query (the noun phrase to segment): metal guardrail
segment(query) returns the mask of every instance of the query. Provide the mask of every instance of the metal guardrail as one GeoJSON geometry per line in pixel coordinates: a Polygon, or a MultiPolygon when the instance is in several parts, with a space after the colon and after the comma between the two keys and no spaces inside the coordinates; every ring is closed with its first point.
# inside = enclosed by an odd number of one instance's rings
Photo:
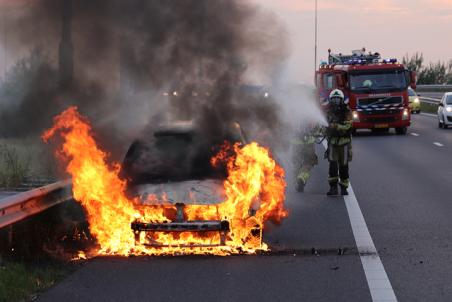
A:
{"type": "Polygon", "coordinates": [[[7,226],[31,216],[39,213],[53,206],[73,198],[72,193],[72,187],[71,180],[67,180],[61,181],[46,186],[10,196],[0,200],[0,228],[7,226]]]}
{"type": "Polygon", "coordinates": [[[431,104],[440,104],[438,103],[442,100],[440,99],[426,97],[422,97],[422,96],[418,98],[422,101],[420,102],[431,104]]]}
{"type": "Polygon", "coordinates": [[[416,90],[416,91],[423,92],[443,92],[452,91],[452,85],[417,85],[416,90]]]}

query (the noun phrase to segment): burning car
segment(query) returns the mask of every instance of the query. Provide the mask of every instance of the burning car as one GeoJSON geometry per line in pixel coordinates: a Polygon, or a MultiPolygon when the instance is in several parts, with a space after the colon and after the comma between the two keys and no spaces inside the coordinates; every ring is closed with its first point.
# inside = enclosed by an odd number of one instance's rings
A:
{"type": "MultiPolygon", "coordinates": [[[[128,179],[128,193],[141,204],[148,207],[159,206],[175,207],[176,211],[172,216],[172,222],[153,223],[137,220],[130,224],[135,234],[136,242],[140,243],[140,236],[142,232],[150,233],[163,232],[179,233],[184,232],[197,232],[201,233],[218,232],[220,241],[216,243],[202,243],[198,246],[210,246],[225,245],[227,234],[230,230],[228,220],[187,220],[185,209],[186,205],[217,205],[226,200],[223,184],[227,176],[227,172],[224,166],[212,164],[211,160],[220,151],[219,146],[223,145],[246,144],[244,133],[237,122],[228,128],[224,137],[216,138],[214,144],[203,137],[203,132],[191,121],[162,125],[148,138],[135,140],[131,145],[125,156],[122,167],[122,176],[128,179]]],[[[155,241],[152,237],[148,237],[145,245],[160,247],[167,245],[155,241]]],[[[254,233],[257,240],[261,241],[261,229],[256,225],[254,233]]],[[[191,248],[197,244],[188,244],[191,248]]]]}
{"type": "Polygon", "coordinates": [[[101,149],[95,140],[90,124],[78,111],[77,107],[70,107],[55,118],[53,127],[42,135],[46,142],[57,134],[62,137],[61,145],[57,150],[58,157],[65,163],[67,172],[72,178],[74,199],[80,203],[85,210],[91,235],[96,239],[97,246],[94,253],[98,255],[143,255],[205,254],[226,255],[241,253],[252,253],[269,248],[262,241],[262,232],[267,222],[278,223],[288,215],[285,205],[285,188],[284,171],[272,157],[270,151],[255,142],[244,144],[244,137],[239,126],[235,125],[222,137],[217,137],[218,145],[200,135],[200,131],[188,124],[179,124],[155,130],[149,138],[135,141],[127,153],[122,166],[110,160],[108,154],[101,149]]]}

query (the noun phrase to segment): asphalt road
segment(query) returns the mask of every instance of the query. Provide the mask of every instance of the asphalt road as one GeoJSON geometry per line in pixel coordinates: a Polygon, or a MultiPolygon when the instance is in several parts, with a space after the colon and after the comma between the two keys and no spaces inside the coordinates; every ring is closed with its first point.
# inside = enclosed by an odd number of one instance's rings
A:
{"type": "MultiPolygon", "coordinates": [[[[327,198],[324,194],[328,188],[326,181],[327,165],[323,161],[315,170],[305,193],[289,192],[287,201],[291,215],[282,225],[271,230],[266,239],[275,252],[271,255],[220,257],[174,257],[98,258],[90,261],[75,273],[41,296],[38,301],[270,301],[372,301],[366,277],[355,242],[349,217],[343,198],[327,198]],[[312,249],[318,250],[317,256],[311,253],[312,249]],[[338,250],[346,251],[344,255],[338,255],[338,250]]],[[[413,124],[407,136],[359,134],[354,140],[354,160],[351,167],[352,184],[370,233],[398,301],[452,301],[452,261],[448,261],[452,253],[452,159],[452,130],[437,129],[436,117],[418,115],[413,117],[413,124]]],[[[318,155],[323,152],[319,146],[318,155]]]]}

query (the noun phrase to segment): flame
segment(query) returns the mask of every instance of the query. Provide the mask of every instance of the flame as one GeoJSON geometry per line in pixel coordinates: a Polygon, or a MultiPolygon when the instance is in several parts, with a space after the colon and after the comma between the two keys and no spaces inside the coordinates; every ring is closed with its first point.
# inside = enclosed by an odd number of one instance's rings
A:
{"type": "Polygon", "coordinates": [[[125,195],[126,182],[118,177],[120,167],[118,163],[108,164],[108,155],[100,149],[93,137],[91,126],[87,120],[80,115],[76,107],[70,107],[54,119],[54,126],[43,134],[42,138],[46,142],[58,133],[63,139],[63,144],[57,152],[58,157],[67,160],[66,170],[72,176],[74,197],[85,209],[91,233],[96,239],[99,246],[96,253],[100,255],[119,255],[142,254],[154,255],[171,254],[203,254],[226,255],[237,253],[254,253],[260,250],[267,250],[268,246],[262,242],[262,232],[267,221],[278,223],[289,214],[284,207],[285,191],[284,171],[272,158],[269,150],[253,142],[245,146],[225,144],[220,152],[212,160],[212,164],[224,163],[228,171],[228,178],[223,182],[227,200],[217,205],[187,205],[184,209],[184,215],[187,220],[225,220],[229,222],[230,230],[224,244],[219,246],[220,234],[215,232],[196,233],[196,232],[140,234],[138,245],[130,223],[137,221],[160,223],[175,221],[176,207],[166,201],[159,201],[157,196],[151,196],[143,203],[136,199],[130,199],[125,195]],[[162,247],[153,247],[143,244],[148,241],[161,243],[162,247]]]}

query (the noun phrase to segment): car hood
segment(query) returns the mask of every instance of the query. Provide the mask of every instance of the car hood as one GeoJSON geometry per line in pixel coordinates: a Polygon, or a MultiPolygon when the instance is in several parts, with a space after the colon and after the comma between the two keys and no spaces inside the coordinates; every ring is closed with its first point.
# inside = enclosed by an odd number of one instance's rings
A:
{"type": "Polygon", "coordinates": [[[135,186],[134,190],[136,195],[139,196],[141,203],[146,205],[159,204],[172,204],[179,203],[204,205],[221,203],[227,199],[224,191],[223,180],[217,179],[206,179],[204,180],[193,180],[177,182],[170,182],[158,184],[148,184],[135,186]]]}

